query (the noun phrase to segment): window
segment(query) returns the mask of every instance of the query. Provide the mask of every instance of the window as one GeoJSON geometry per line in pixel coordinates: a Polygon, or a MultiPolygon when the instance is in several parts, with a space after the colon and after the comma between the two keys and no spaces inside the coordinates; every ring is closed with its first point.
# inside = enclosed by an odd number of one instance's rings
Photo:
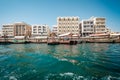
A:
{"type": "Polygon", "coordinates": [[[74,21],[74,18],[72,18],[72,21],[74,21]]]}
{"type": "Polygon", "coordinates": [[[32,32],[35,33],[37,32],[32,32]]]}
{"type": "Polygon", "coordinates": [[[35,29],[37,26],[34,26],[35,29]]]}
{"type": "Polygon", "coordinates": [[[86,29],[83,30],[86,31],[86,29]]]}
{"type": "Polygon", "coordinates": [[[36,29],[32,29],[35,31],[36,31],[36,29]]]}
{"type": "Polygon", "coordinates": [[[61,21],[61,18],[59,18],[59,21],[61,21]]]}
{"type": "Polygon", "coordinates": [[[93,22],[90,22],[90,24],[93,24],[93,22]]]}
{"type": "Polygon", "coordinates": [[[86,22],[83,23],[86,24],[86,22]]]}

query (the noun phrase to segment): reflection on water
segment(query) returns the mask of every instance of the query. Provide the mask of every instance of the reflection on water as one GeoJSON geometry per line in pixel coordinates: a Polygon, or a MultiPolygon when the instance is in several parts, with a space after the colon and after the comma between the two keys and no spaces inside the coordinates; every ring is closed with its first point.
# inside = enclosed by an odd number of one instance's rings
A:
{"type": "Polygon", "coordinates": [[[84,44],[70,45],[57,45],[37,44],[18,44],[4,45],[0,45],[0,80],[30,80],[55,80],[99,80],[97,79],[104,80],[119,80],[120,78],[120,44],[116,44],[96,43],[82,43],[84,44]]]}

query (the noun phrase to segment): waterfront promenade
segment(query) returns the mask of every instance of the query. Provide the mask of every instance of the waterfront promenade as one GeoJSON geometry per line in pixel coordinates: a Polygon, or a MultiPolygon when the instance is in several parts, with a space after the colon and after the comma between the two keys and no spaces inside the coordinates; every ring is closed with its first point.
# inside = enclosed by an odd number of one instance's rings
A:
{"type": "Polygon", "coordinates": [[[66,44],[70,42],[71,41],[77,41],[77,43],[84,43],[82,42],[91,43],[120,43],[120,37],[108,38],[109,37],[104,38],[106,37],[82,37],[78,38],[74,38],[70,39],[72,38],[67,39],[63,38],[58,38],[53,41],[50,39],[48,41],[47,37],[46,39],[36,39],[32,38],[26,39],[21,39],[7,38],[0,38],[0,43],[22,43],[26,42],[31,43],[48,43],[50,41],[55,42],[56,41],[60,43],[61,44],[66,44]]]}

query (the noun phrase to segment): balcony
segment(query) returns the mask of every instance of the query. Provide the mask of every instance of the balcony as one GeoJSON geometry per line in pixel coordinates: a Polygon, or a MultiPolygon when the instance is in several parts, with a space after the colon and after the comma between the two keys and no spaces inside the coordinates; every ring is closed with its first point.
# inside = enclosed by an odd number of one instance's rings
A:
{"type": "Polygon", "coordinates": [[[96,20],[96,24],[98,22],[102,22],[100,23],[104,22],[105,24],[105,20],[96,20]]]}

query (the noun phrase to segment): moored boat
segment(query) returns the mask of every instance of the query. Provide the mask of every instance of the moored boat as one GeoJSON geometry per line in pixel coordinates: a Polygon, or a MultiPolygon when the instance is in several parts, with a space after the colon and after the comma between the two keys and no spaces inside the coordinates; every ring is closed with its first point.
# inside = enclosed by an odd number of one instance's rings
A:
{"type": "Polygon", "coordinates": [[[46,43],[49,45],[58,45],[60,43],[56,41],[50,41],[46,43]]]}

